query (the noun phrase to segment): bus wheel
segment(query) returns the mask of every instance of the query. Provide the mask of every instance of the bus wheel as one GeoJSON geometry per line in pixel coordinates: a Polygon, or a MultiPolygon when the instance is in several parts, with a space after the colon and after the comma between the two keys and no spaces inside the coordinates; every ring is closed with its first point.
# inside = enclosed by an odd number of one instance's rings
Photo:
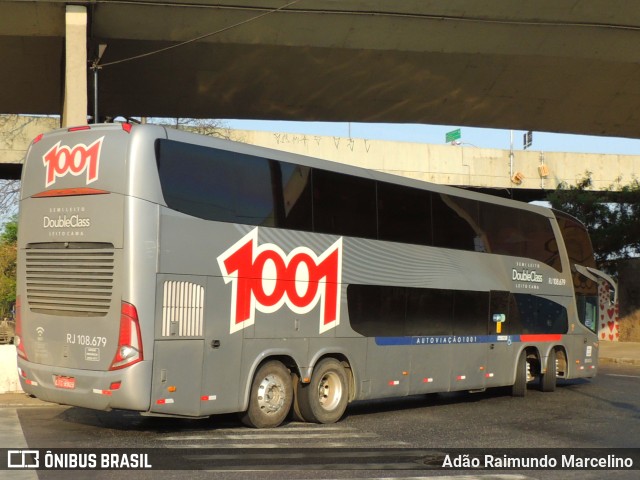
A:
{"type": "Polygon", "coordinates": [[[306,384],[299,383],[296,391],[298,408],[301,415],[306,421],[325,424],[337,422],[345,412],[348,401],[348,378],[344,366],[337,360],[330,357],[319,362],[313,371],[310,383],[306,384]]]}
{"type": "Polygon", "coordinates": [[[543,392],[551,392],[555,391],[556,387],[557,371],[557,357],[555,349],[552,349],[547,359],[546,366],[546,371],[542,376],[540,382],[540,387],[543,392]]]}
{"type": "Polygon", "coordinates": [[[516,373],[515,382],[512,386],[512,396],[517,397],[524,397],[526,393],[527,389],[527,368],[526,351],[522,351],[518,360],[516,367],[516,373]]]}
{"type": "Polygon", "coordinates": [[[242,422],[248,426],[258,428],[274,428],[281,424],[288,414],[292,404],[293,396],[293,387],[289,370],[280,361],[269,361],[259,368],[254,378],[251,389],[248,410],[241,415],[242,422]]]}

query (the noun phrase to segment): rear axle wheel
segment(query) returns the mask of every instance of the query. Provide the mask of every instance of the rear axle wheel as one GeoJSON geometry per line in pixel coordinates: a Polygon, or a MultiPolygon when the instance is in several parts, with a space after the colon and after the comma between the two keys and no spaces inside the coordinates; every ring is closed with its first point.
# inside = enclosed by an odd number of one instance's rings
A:
{"type": "Polygon", "coordinates": [[[241,415],[241,420],[245,425],[257,428],[271,428],[276,427],[282,423],[288,414],[292,404],[293,396],[293,387],[289,370],[280,361],[269,361],[260,367],[256,373],[251,388],[248,410],[241,415]]]}
{"type": "Polygon", "coordinates": [[[296,409],[304,420],[317,423],[336,423],[345,412],[348,401],[348,376],[344,367],[337,359],[328,358],[319,362],[314,370],[309,384],[298,383],[296,391],[296,409]]]}

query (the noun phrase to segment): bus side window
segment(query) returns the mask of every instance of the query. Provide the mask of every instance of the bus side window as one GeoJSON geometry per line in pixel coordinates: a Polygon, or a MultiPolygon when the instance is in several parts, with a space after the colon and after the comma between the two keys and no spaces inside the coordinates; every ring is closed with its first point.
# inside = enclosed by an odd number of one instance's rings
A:
{"type": "Polygon", "coordinates": [[[451,335],[452,331],[453,303],[454,294],[450,290],[407,288],[407,314],[404,335],[409,336],[434,335],[451,335]]]}
{"type": "Polygon", "coordinates": [[[376,238],[377,234],[376,207],[376,183],[372,180],[313,168],[312,174],[313,190],[313,226],[315,232],[367,238],[376,238]]]}
{"type": "Polygon", "coordinates": [[[424,245],[432,245],[431,193],[418,189],[408,188],[396,185],[379,182],[377,194],[378,208],[378,238],[381,240],[424,245]]]}
{"type": "MultiPolygon", "coordinates": [[[[282,228],[310,231],[312,230],[311,168],[309,167],[282,162],[273,162],[278,164],[281,170],[280,179],[280,183],[282,191],[281,195],[275,193],[276,189],[281,188],[277,185],[273,185],[274,193],[274,198],[278,198],[282,197],[282,205],[281,214],[277,219],[277,227],[282,228]]],[[[275,184],[275,179],[271,181],[275,184]]]]}
{"type": "Polygon", "coordinates": [[[459,335],[486,335],[488,327],[487,316],[489,309],[490,301],[488,292],[472,291],[454,291],[453,335],[459,335]]]}
{"type": "MultiPolygon", "coordinates": [[[[477,211],[474,217],[472,212],[467,212],[460,203],[459,199],[443,194],[433,194],[432,199],[433,231],[434,241],[434,246],[439,247],[471,251],[475,251],[476,247],[476,239],[477,235],[473,227],[474,220],[477,218],[477,211]]],[[[473,204],[474,202],[477,206],[477,202],[468,201],[473,204]]]]}

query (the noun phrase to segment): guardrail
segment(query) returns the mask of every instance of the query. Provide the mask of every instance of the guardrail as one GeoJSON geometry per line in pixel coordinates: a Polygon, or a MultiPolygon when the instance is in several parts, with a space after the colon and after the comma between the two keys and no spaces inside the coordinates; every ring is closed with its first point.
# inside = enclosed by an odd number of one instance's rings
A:
{"type": "Polygon", "coordinates": [[[23,392],[19,381],[17,367],[17,357],[15,345],[0,345],[0,394],[4,393],[23,392]]]}

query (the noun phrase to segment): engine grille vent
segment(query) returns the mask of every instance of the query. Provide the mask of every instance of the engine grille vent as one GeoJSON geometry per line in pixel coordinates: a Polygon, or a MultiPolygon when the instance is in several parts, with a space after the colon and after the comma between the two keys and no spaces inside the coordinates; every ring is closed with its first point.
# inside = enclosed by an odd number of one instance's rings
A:
{"type": "Polygon", "coordinates": [[[203,332],[204,296],[204,287],[195,283],[176,281],[164,281],[163,313],[162,337],[175,336],[202,336],[203,332]]]}
{"type": "Polygon", "coordinates": [[[29,309],[33,312],[62,316],[104,316],[108,313],[112,299],[114,275],[114,249],[112,244],[101,244],[62,243],[54,244],[35,245],[26,250],[26,290],[29,309]]]}

